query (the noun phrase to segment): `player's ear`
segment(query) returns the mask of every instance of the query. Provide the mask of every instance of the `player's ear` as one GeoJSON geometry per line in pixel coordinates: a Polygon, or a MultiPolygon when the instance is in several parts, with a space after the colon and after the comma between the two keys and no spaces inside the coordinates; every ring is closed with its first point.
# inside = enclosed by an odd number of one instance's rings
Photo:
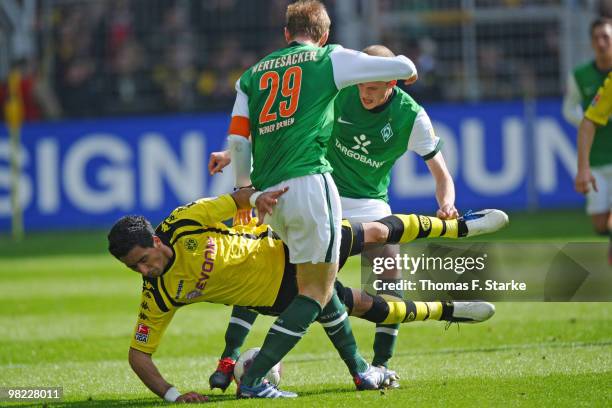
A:
{"type": "Polygon", "coordinates": [[[160,247],[162,243],[160,238],[156,235],[153,235],[153,246],[154,248],[158,248],[160,247]]]}
{"type": "Polygon", "coordinates": [[[284,27],[284,36],[287,43],[289,43],[293,40],[292,39],[287,27],[284,27]]]}
{"type": "Polygon", "coordinates": [[[391,88],[396,86],[397,82],[397,80],[393,80],[388,82],[388,86],[391,88]]]}
{"type": "Polygon", "coordinates": [[[323,35],[320,39],[318,43],[319,46],[322,47],[327,43],[329,35],[329,31],[323,34],[323,35]]]}

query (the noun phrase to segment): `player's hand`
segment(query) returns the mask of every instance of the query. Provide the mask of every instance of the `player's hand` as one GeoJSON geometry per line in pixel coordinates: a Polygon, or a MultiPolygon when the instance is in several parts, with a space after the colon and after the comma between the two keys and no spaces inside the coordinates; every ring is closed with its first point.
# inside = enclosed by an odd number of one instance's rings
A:
{"type": "Polygon", "coordinates": [[[418,80],[418,74],[415,73],[413,76],[405,80],[404,81],[405,85],[410,85],[414,83],[418,80]]]}
{"type": "Polygon", "coordinates": [[[245,225],[249,224],[252,218],[252,210],[253,209],[250,208],[246,209],[239,209],[233,219],[233,224],[234,226],[241,225],[245,225]]]}
{"type": "Polygon", "coordinates": [[[189,392],[184,394],[183,394],[177,398],[175,402],[180,403],[191,403],[208,402],[209,398],[208,397],[198,393],[194,392],[189,392]]]}
{"type": "Polygon", "coordinates": [[[441,208],[437,210],[437,217],[443,220],[446,220],[455,219],[459,217],[459,213],[455,206],[451,204],[446,204],[441,207],[441,208]]]}
{"type": "Polygon", "coordinates": [[[211,175],[222,172],[222,169],[231,163],[231,157],[229,151],[224,151],[220,152],[215,152],[211,153],[209,160],[208,167],[210,174],[211,175]]]}
{"type": "Polygon", "coordinates": [[[587,194],[590,190],[592,184],[593,191],[598,192],[598,189],[595,177],[591,173],[590,169],[586,169],[582,170],[579,170],[575,179],[575,190],[580,193],[587,194]]]}
{"type": "Polygon", "coordinates": [[[289,188],[286,187],[280,190],[265,192],[259,196],[255,202],[256,207],[258,216],[258,220],[257,225],[262,225],[264,222],[265,215],[272,214],[273,207],[278,203],[278,198],[287,192],[289,188]]]}

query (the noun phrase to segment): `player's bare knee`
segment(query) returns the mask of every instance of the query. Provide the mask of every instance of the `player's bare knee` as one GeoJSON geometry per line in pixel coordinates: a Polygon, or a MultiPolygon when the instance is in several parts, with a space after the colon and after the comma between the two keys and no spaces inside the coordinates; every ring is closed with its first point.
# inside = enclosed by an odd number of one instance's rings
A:
{"type": "Polygon", "coordinates": [[[389,231],[388,227],[380,223],[374,222],[363,223],[364,235],[364,239],[365,243],[385,243],[388,237],[389,231]]]}
{"type": "Polygon", "coordinates": [[[298,284],[298,293],[303,296],[306,296],[316,301],[323,307],[328,303],[331,298],[333,292],[332,289],[324,285],[323,286],[323,282],[311,282],[304,284],[298,284]]]}
{"type": "Polygon", "coordinates": [[[361,316],[369,310],[372,306],[373,302],[372,297],[365,292],[360,290],[353,290],[353,307],[351,311],[351,316],[361,316]]]}
{"type": "Polygon", "coordinates": [[[316,264],[306,263],[297,265],[297,273],[296,277],[299,295],[307,296],[317,301],[323,307],[328,303],[332,296],[337,270],[337,264],[325,263],[316,264]]]}
{"type": "Polygon", "coordinates": [[[322,305],[327,305],[327,303],[329,303],[333,295],[333,287],[327,287],[325,288],[324,289],[323,295],[324,297],[322,303],[322,305]]]}
{"type": "Polygon", "coordinates": [[[326,293],[318,288],[309,286],[307,287],[299,288],[298,294],[312,299],[316,301],[322,307],[327,303],[326,298],[326,293]]]}

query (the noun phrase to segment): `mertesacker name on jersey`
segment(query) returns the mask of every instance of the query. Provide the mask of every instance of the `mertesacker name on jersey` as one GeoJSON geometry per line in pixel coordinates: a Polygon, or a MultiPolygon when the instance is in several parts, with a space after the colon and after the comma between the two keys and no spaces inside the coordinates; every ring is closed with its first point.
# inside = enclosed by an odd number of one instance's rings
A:
{"type": "Polygon", "coordinates": [[[252,70],[253,73],[259,72],[265,70],[280,68],[305,62],[312,61],[316,61],[316,51],[306,51],[293,54],[282,56],[278,58],[263,61],[253,67],[252,70]]]}

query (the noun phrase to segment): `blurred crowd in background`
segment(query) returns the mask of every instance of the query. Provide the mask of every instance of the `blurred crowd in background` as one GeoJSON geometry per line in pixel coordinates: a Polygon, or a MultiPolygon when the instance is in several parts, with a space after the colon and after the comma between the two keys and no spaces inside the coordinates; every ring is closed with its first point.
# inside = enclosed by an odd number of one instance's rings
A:
{"type": "MultiPolygon", "coordinates": [[[[230,111],[233,102],[235,82],[242,72],[263,56],[284,44],[282,30],[287,0],[103,0],[95,1],[41,0],[37,5],[34,29],[35,45],[32,52],[13,61],[22,71],[22,92],[27,120],[185,112],[230,111]]],[[[470,52],[457,41],[465,32],[458,7],[459,1],[450,1],[445,14],[438,13],[442,0],[427,15],[428,2],[418,1],[381,0],[375,3],[381,15],[404,11],[417,11],[427,19],[424,24],[408,24],[379,27],[380,41],[398,54],[405,54],[417,63],[421,80],[409,90],[418,101],[504,100],[521,98],[530,93],[537,97],[560,96],[564,80],[559,61],[560,36],[559,25],[553,21],[534,24],[531,20],[502,26],[494,20],[477,28],[478,45],[474,59],[478,75],[478,94],[474,97],[472,84],[466,80],[466,65],[461,53],[470,52]]],[[[476,6],[486,9],[489,5],[517,10],[531,2],[516,0],[475,0],[476,6]]],[[[331,42],[338,41],[336,18],[340,0],[326,1],[332,21],[331,42]]],[[[598,2],[601,13],[612,12],[612,1],[598,2]]],[[[556,4],[560,1],[537,0],[537,5],[556,4]]],[[[6,97],[6,85],[0,86],[0,101],[6,97]]],[[[365,7],[359,11],[366,22],[368,11],[365,7]]],[[[366,25],[359,30],[372,29],[366,25]]]]}

